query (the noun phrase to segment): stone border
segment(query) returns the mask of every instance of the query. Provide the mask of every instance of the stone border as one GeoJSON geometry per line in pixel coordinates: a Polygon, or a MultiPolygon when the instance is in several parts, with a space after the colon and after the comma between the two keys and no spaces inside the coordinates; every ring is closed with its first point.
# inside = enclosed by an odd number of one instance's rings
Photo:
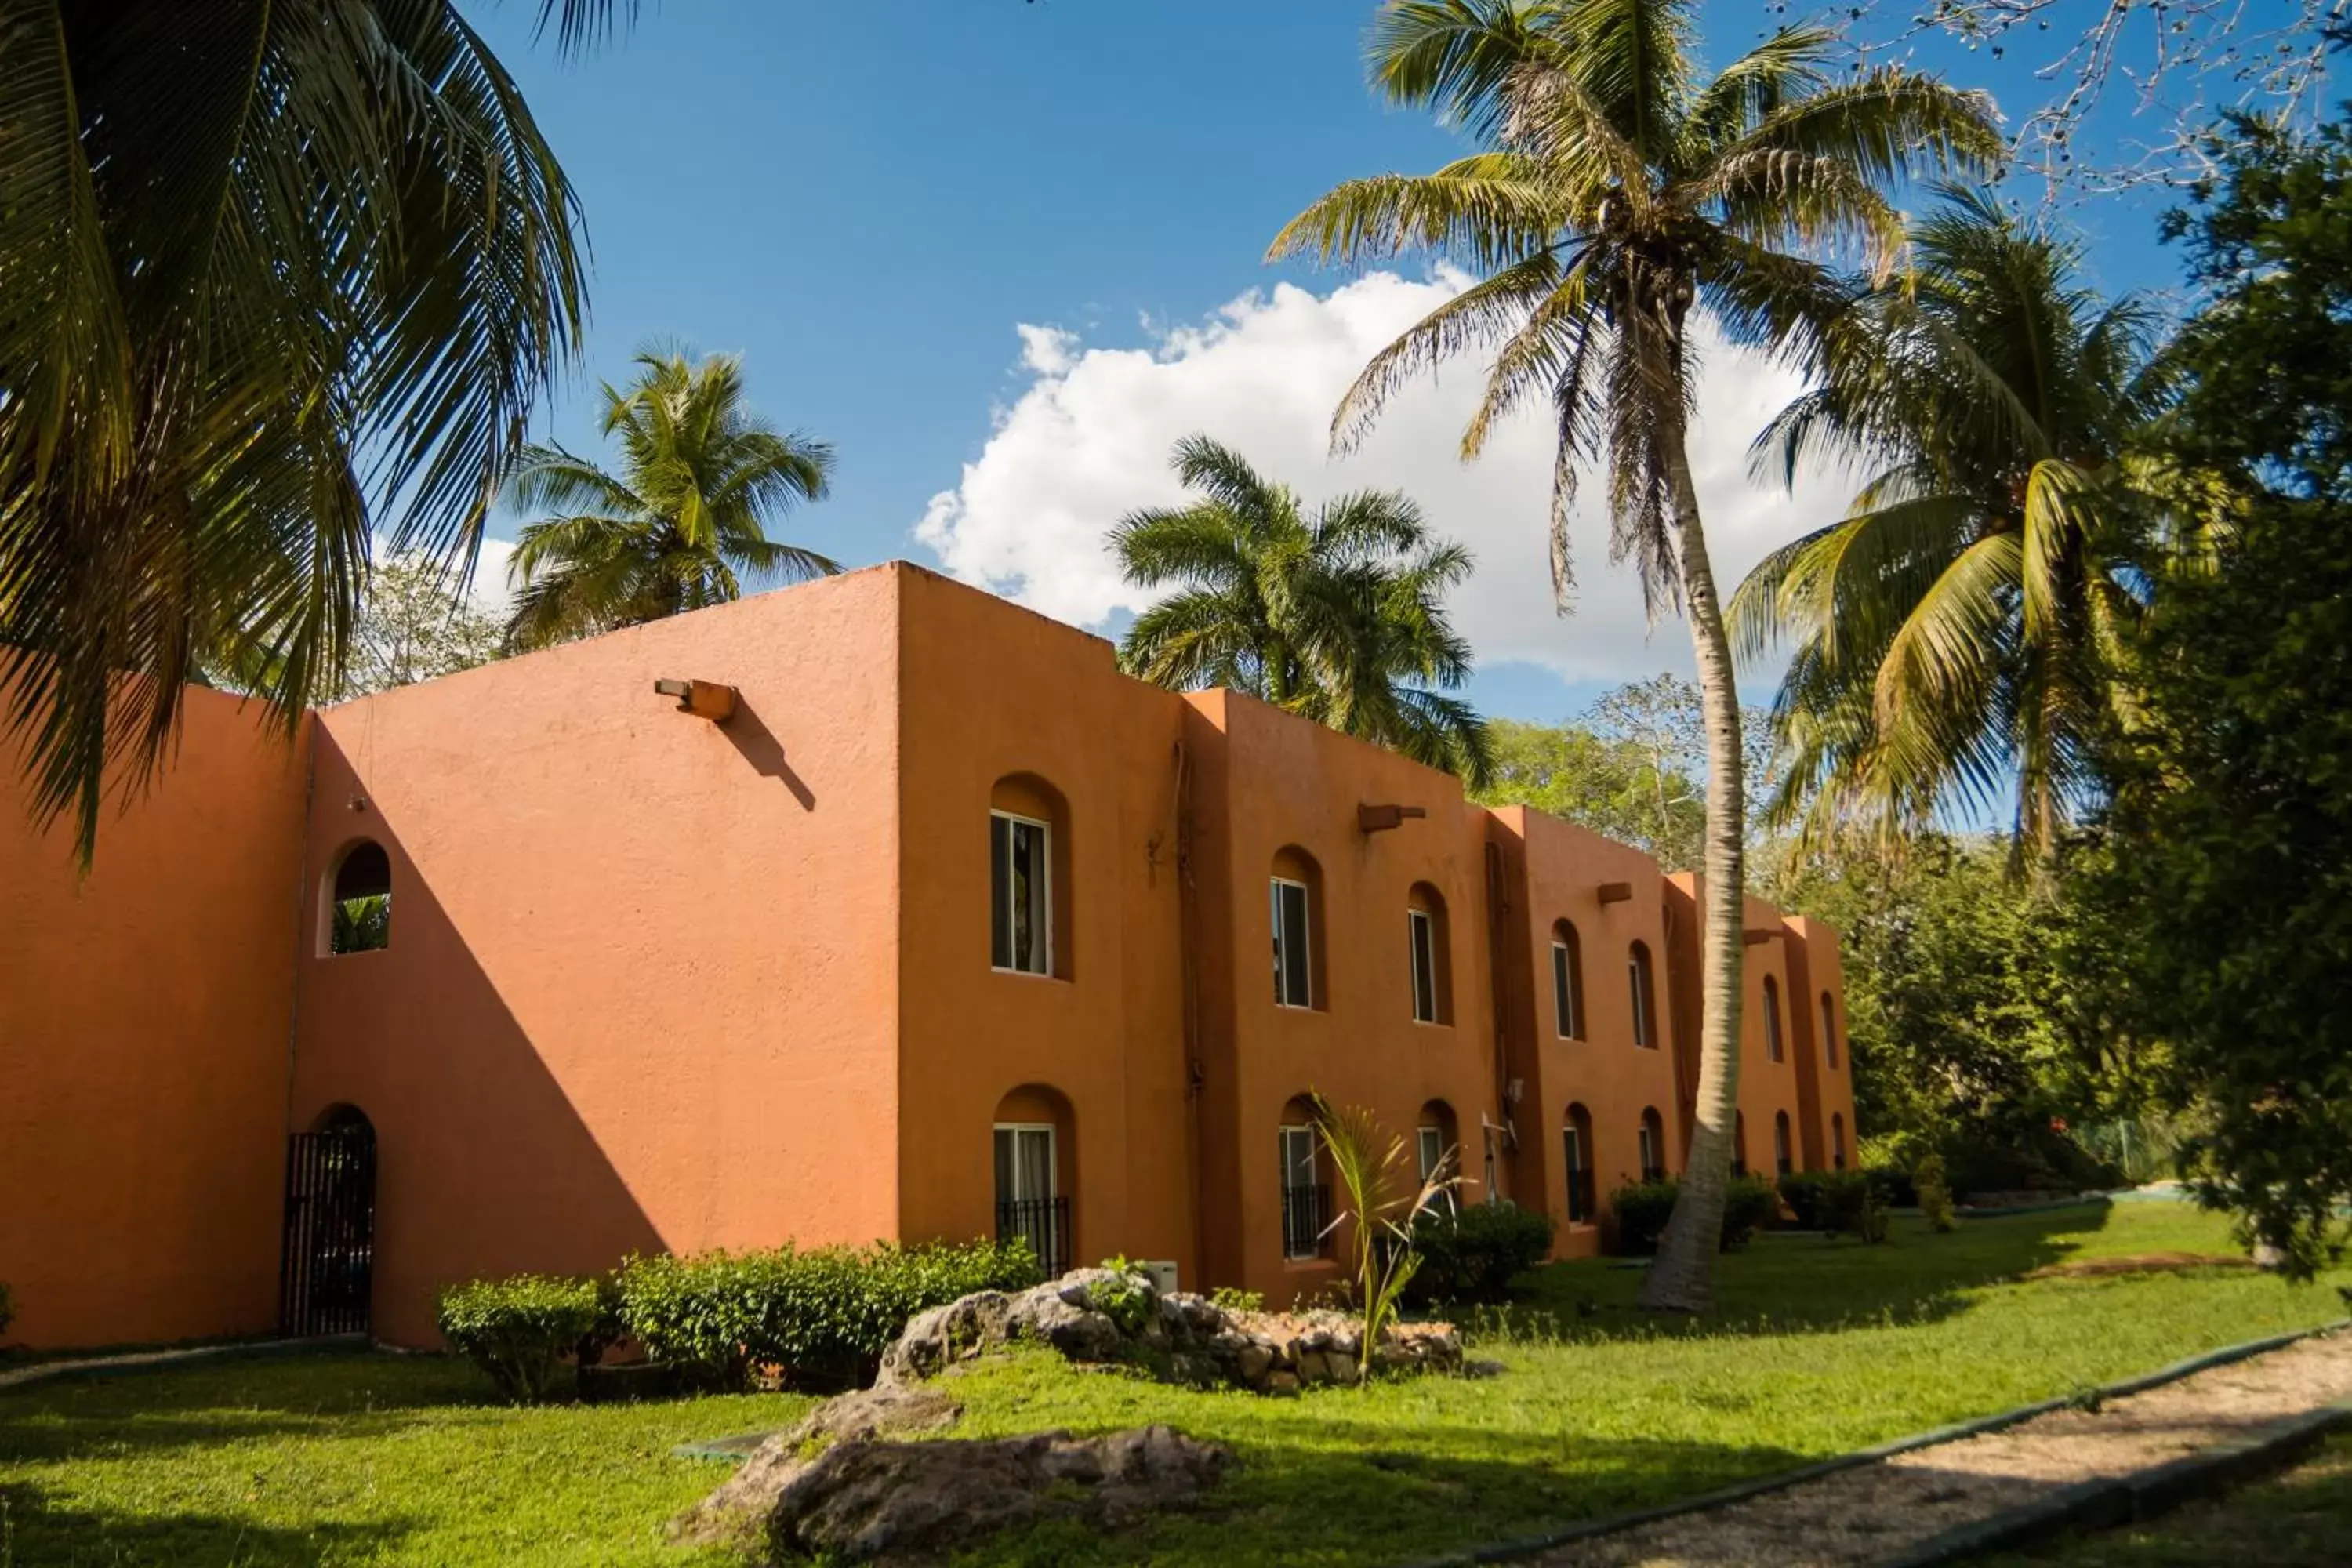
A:
{"type": "MultiPolygon", "coordinates": [[[[2352,1317],[2201,1353],[2154,1372],[2090,1390],[1964,1421],[1644,1510],[1581,1521],[1551,1531],[1483,1543],[1451,1553],[1409,1561],[1400,1568],[1472,1568],[1477,1564],[1502,1563],[1670,1519],[1722,1508],[1918,1449],[2005,1429],[2093,1398],[2102,1401],[2126,1397],[2218,1367],[2277,1350],[2308,1338],[2352,1328],[2352,1317]]],[[[2066,1491],[2124,1491],[2147,1479],[2208,1457],[2200,1453],[2126,1480],[2085,1483],[2066,1491]]],[[[1918,1559],[1919,1568],[1990,1548],[1976,1543],[1951,1556],[1918,1559]]],[[[2067,1495],[2062,1492],[2019,1511],[2036,1511],[2067,1495]]],[[[2210,1452],[2217,1455],[2235,1448],[2227,1445],[2210,1452]]]]}
{"type": "Polygon", "coordinates": [[[368,1336],[363,1333],[247,1341],[145,1352],[61,1359],[0,1372],[0,1392],[10,1392],[58,1378],[121,1375],[210,1360],[258,1359],[321,1351],[373,1349],[368,1336]]]}
{"type": "Polygon", "coordinates": [[[2158,1516],[2186,1502],[2249,1481],[2295,1460],[2338,1428],[2352,1428],[2352,1400],[2346,1400],[2266,1424],[2253,1434],[2124,1477],[2075,1483],[2035,1500],[1941,1533],[1889,1560],[1884,1568],[1940,1568],[1993,1552],[2041,1541],[2070,1529],[2103,1530],[2158,1516]]]}

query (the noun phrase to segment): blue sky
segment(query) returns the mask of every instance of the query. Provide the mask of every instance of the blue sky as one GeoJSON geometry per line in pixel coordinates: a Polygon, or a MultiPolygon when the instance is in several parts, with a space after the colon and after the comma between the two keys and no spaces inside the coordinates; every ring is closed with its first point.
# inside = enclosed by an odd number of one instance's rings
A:
{"type": "MultiPolygon", "coordinates": [[[[1146,366],[1120,381],[1117,354],[1171,354],[1166,331],[1196,330],[1239,296],[1287,279],[1323,298],[1349,279],[1260,263],[1278,226],[1318,193],[1351,174],[1433,166],[1459,147],[1424,116],[1385,110],[1364,89],[1360,47],[1374,0],[907,0],[891,5],[681,0],[648,6],[633,31],[578,60],[532,40],[528,0],[475,9],[579,188],[593,249],[593,318],[583,376],[541,424],[575,449],[595,451],[593,387],[652,340],[743,353],[754,403],[775,421],[830,438],[840,452],[835,493],[779,531],[850,563],[940,557],[911,534],[934,498],[967,479],[967,508],[1021,453],[990,448],[1000,422],[1022,406],[1074,419],[1072,463],[1087,461],[1087,431],[1143,416],[1160,395],[1146,366]],[[1110,391],[1074,416],[1073,366],[1090,353],[1110,391]],[[1069,334],[1024,354],[1022,324],[1069,334]]],[[[1522,624],[1526,612],[1478,603],[1470,632],[1486,660],[1471,695],[1494,713],[1556,720],[1636,666],[1686,668],[1681,627],[1601,659],[1578,647],[1633,634],[1587,620],[1522,624]],[[1538,661],[1549,636],[1570,652],[1552,668],[1538,661]]],[[[2168,283],[2174,260],[2154,244],[2154,201],[2106,198],[2075,214],[2093,229],[2097,281],[2109,289],[2168,283]]],[[[1467,494],[1431,507],[1439,527],[1476,538],[1484,574],[1540,576],[1540,544],[1467,494]]],[[[2039,91],[2013,60],[1989,84],[1987,58],[1938,43],[1920,57],[1962,83],[1994,85],[2015,113],[2039,91]]],[[[1704,13],[1709,58],[1726,58],[1760,36],[1766,7],[1719,0],[1704,13]]],[[[1096,479],[1087,503],[1110,509],[1169,499],[1155,466],[1105,446],[1137,473],[1131,500],[1096,479]]],[[[1267,419],[1236,390],[1227,405],[1204,366],[1189,395],[1228,416],[1239,442],[1267,419]]],[[[999,505],[1026,506],[1054,481],[1052,452],[1031,443],[1024,482],[998,485],[999,505]]],[[[1590,554],[1585,595],[1623,601],[1631,587],[1590,554]]],[[[1095,603],[1076,588],[1044,606],[1115,628],[1120,620],[1072,609],[1095,603]]],[[[1825,503],[1818,497],[1757,526],[1793,532],[1825,503]]],[[[1038,572],[1039,553],[1083,548],[1047,541],[1003,570],[1038,572]]],[[[1425,487],[1393,460],[1377,479],[1425,487]]],[[[1433,470],[1425,484],[1444,500],[1453,480],[1433,470]]]]}

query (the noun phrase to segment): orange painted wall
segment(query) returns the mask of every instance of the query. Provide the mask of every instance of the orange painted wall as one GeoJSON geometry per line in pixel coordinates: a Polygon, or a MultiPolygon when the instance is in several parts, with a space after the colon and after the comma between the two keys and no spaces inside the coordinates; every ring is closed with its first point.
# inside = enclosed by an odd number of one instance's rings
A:
{"type": "Polygon", "coordinates": [[[68,832],[30,833],[16,758],[0,758],[0,1277],[12,1288],[17,1311],[12,1340],[49,1348],[263,1332],[275,1324],[292,949],[304,775],[297,748],[228,696],[192,689],[173,763],[136,809],[104,818],[94,869],[79,877],[68,832]]]}
{"type": "Polygon", "coordinates": [[[604,1269],[631,1251],[872,1239],[898,1228],[898,991],[897,574],[848,576],[559,648],[347,704],[322,713],[305,864],[308,889],[293,1115],[299,1126],[347,1101],[372,1118],[380,1141],[375,1332],[399,1344],[429,1342],[435,1289],[483,1273],[604,1269]],[[363,835],[385,845],[394,876],[390,946],[380,952],[320,957],[320,897],[341,848],[363,835]],[[741,708],[724,729],[677,710],[650,688],[666,676],[736,685],[741,708]]]}
{"type": "Polygon", "coordinates": [[[1798,1089],[1807,1168],[1828,1168],[1833,1163],[1828,1140],[1832,1116],[1843,1118],[1849,1165],[1856,1163],[1856,1126],[1839,935],[1835,930],[1821,921],[1792,915],[1785,920],[1790,991],[1799,1001],[1795,1038],[1800,1059],[1798,1089]],[[1835,1065],[1831,1067],[1823,1037],[1822,997],[1830,997],[1836,1037],[1835,1065]]]}
{"type": "Polygon", "coordinates": [[[1187,698],[1201,720],[1187,731],[1199,762],[1203,803],[1194,855],[1199,878],[1205,1079],[1201,1186],[1210,1284],[1236,1284],[1282,1302],[1332,1282],[1336,1263],[1284,1259],[1278,1127],[1288,1101],[1314,1090],[1342,1105],[1367,1107],[1391,1131],[1412,1129],[1425,1103],[1441,1100],[1454,1111],[1465,1147],[1468,1197],[1485,1195],[1480,1120],[1496,1110],[1496,1038],[1485,945],[1485,814],[1463,800],[1457,780],[1239,695],[1213,690],[1187,698]],[[1323,895],[1310,920],[1326,984],[1313,1009],[1278,1007],[1273,995],[1270,880],[1276,853],[1292,845],[1319,866],[1323,895]],[[1408,956],[1408,898],[1415,882],[1433,886],[1447,906],[1453,1002],[1450,1025],[1414,1021],[1408,956]],[[1370,835],[1359,830],[1356,807],[1365,803],[1422,805],[1428,816],[1370,835]]]}
{"type": "Polygon", "coordinates": [[[1524,807],[1508,807],[1493,814],[1512,851],[1519,883],[1513,925],[1522,973],[1523,1012],[1512,1028],[1525,1088],[1513,1116],[1520,1136],[1519,1168],[1527,1192],[1560,1220],[1554,1247],[1557,1257],[1591,1256],[1602,1245],[1600,1226],[1569,1226],[1563,1133],[1572,1106],[1583,1106],[1591,1120],[1596,1195],[1605,1209],[1609,1191],[1639,1174],[1638,1132],[1645,1108],[1658,1111],[1668,1169],[1679,1168],[1683,1152],[1673,1053],[1663,1037],[1669,1020],[1669,950],[1662,878],[1653,858],[1590,831],[1524,807]],[[1573,925],[1580,950],[1584,1009],[1582,1038],[1562,1038],[1558,1028],[1550,952],[1555,924],[1563,920],[1573,925]],[[1635,1045],[1630,963],[1635,942],[1645,943],[1652,955],[1661,1045],[1649,1048],[1635,1045]],[[1605,883],[1630,883],[1633,897],[1603,905],[1599,895],[1605,883]]]}
{"type": "Polygon", "coordinates": [[[1176,817],[1177,747],[1186,710],[1181,699],[1118,674],[1110,644],[917,568],[900,565],[900,808],[908,897],[900,908],[899,1225],[908,1239],[991,1235],[995,1222],[991,1131],[1000,1102],[1024,1085],[1051,1089],[1069,1105],[1076,1151],[1062,1152],[1075,1234],[1073,1262],[1090,1263],[1113,1252],[1176,1261],[1188,1286],[1198,1279],[1189,1172],[1176,817]],[[1013,776],[1042,781],[1061,804],[1052,829],[1067,841],[1067,877],[1056,879],[1057,973],[1050,977],[992,970],[988,816],[993,785],[1013,776]]]}

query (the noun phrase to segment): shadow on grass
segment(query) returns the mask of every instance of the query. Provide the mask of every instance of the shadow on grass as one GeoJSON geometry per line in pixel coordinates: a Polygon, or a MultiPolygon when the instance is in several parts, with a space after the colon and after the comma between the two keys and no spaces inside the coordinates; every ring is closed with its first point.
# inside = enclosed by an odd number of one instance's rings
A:
{"type": "Polygon", "coordinates": [[[0,1461],[60,1462],[90,1457],[117,1457],[286,1437],[333,1442],[383,1437],[427,1417],[442,1425],[471,1406],[493,1421],[503,1409],[468,1365],[442,1358],[399,1359],[361,1352],[183,1365],[146,1373],[68,1377],[0,1394],[0,1461]]]}
{"type": "Polygon", "coordinates": [[[37,1485],[0,1485],[0,1563],[12,1568],[309,1568],[324,1562],[373,1561],[412,1531],[408,1523],[381,1521],[362,1524],[326,1521],[294,1527],[271,1526],[243,1519],[209,1513],[139,1514],[71,1506],[47,1496],[37,1485]]]}
{"type": "Polygon", "coordinates": [[[2078,1245],[2068,1238],[2104,1227],[2109,1215],[2104,1206],[2084,1207],[1966,1224],[1948,1235],[1933,1235],[1917,1220],[1898,1222],[1888,1243],[1870,1247],[1850,1237],[1763,1236],[1720,1259],[1713,1309],[1688,1317],[1643,1311],[1637,1303],[1643,1273],[1614,1258],[1554,1263],[1521,1278],[1510,1306],[1487,1321],[1502,1332],[1555,1333],[1572,1340],[1644,1338],[1673,1334],[1784,1334],[1832,1331],[1866,1322],[1915,1324],[1938,1321],[1969,1310],[1970,1290],[2008,1280],[2065,1258],[2078,1245]]]}
{"type": "Polygon", "coordinates": [[[1238,1441],[1235,1469],[1199,1507],[1108,1532],[1066,1524],[1022,1531],[983,1543],[956,1559],[961,1568],[1126,1563],[1228,1568],[1294,1563],[1394,1564],[1528,1535],[1689,1496],[1801,1465],[1803,1458],[1774,1447],[1499,1434],[1453,1426],[1425,1429],[1414,1440],[1450,1453],[1397,1449],[1395,1429],[1339,1420],[1320,1426],[1314,1446],[1238,1441]]]}

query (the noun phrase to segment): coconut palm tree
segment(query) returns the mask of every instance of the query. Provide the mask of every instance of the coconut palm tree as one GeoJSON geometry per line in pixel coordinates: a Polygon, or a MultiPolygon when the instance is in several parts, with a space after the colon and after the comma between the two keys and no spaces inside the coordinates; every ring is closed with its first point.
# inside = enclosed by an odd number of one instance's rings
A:
{"type": "MultiPolygon", "coordinates": [[[[581,322],[583,271],[572,190],[507,72],[448,0],[4,1],[0,12],[0,700],[41,822],[71,813],[87,864],[110,770],[128,791],[144,785],[175,733],[184,680],[207,668],[260,671],[256,689],[283,721],[340,682],[373,532],[467,567],[497,480],[551,374],[572,352],[581,322]]],[[[550,4],[574,34],[600,6],[550,4]]]]}
{"type": "Polygon", "coordinates": [[[1433,107],[1481,138],[1485,147],[1427,175],[1387,174],[1346,183],[1309,206],[1277,236],[1269,254],[1357,263],[1414,250],[1440,253],[1482,276],[1373,358],[1337,410],[1333,437],[1342,445],[1362,433],[1394,393],[1449,357],[1492,351],[1484,399],[1462,437],[1463,456],[1475,458],[1499,418],[1533,405],[1558,431],[1549,556],[1562,605],[1573,576],[1567,546],[1570,509],[1583,470],[1605,470],[1614,557],[1632,557],[1651,610],[1679,610],[1689,621],[1706,710],[1709,765],[1705,872],[1704,1023],[1692,1145],[1677,1208],[1643,1295],[1652,1307],[1695,1310],[1708,1300],[1736,1110],[1743,920],[1741,744],[1734,672],[1685,443],[1696,370],[1694,328],[1704,311],[1734,341],[1801,353],[1840,297],[1835,274],[1818,257],[1847,254],[1883,274],[1898,254],[1903,225],[1885,193],[1890,184],[1929,165],[1990,166],[2002,147],[1984,99],[1891,66],[1831,82],[1832,35],[1814,27],[1786,28],[1706,79],[1695,61],[1691,0],[1398,0],[1381,12],[1370,47],[1375,85],[1395,102],[1433,107]]]}
{"type": "Polygon", "coordinates": [[[798,581],[839,571],[835,563],[815,552],[770,540],[766,527],[798,502],[824,497],[834,458],[830,445],[795,433],[780,433],[744,405],[740,355],[712,355],[693,364],[685,353],[647,351],[637,355],[638,375],[625,391],[605,384],[603,433],[618,440],[624,463],[620,477],[556,445],[526,447],[509,480],[516,507],[553,512],[522,527],[509,568],[519,591],[507,640],[515,648],[535,647],[738,599],[746,577],[761,582],[798,581]]]}
{"type": "Polygon", "coordinates": [[[1108,542],[1130,584],[1177,590],[1139,614],[1122,643],[1120,662],[1129,673],[1176,690],[1213,685],[1241,690],[1480,784],[1493,767],[1486,727],[1467,703],[1446,693],[1468,677],[1471,652],[1444,615],[1443,598],[1469,571],[1472,558],[1460,545],[1433,540],[1416,505],[1398,492],[1358,492],[1328,500],[1308,516],[1289,487],[1267,482],[1238,453],[1197,434],[1176,443],[1172,466],[1185,485],[1202,498],[1186,506],[1131,512],[1111,530],[1108,542]]]}
{"type": "Polygon", "coordinates": [[[1860,468],[1864,481],[1843,518],[1771,553],[1739,585],[1728,611],[1743,658],[1793,644],[1775,716],[1793,763],[1770,809],[1818,837],[1859,821],[1893,832],[1927,826],[1948,805],[1979,812],[2010,793],[2017,845],[2046,848],[2093,786],[2087,744],[2116,715],[2110,660],[2138,616],[2145,584],[2134,529],[2159,510],[2158,476],[2127,455],[2127,442],[2166,403],[2169,375],[2156,350],[2158,313],[2135,296],[2104,303],[2081,279],[2081,247],[2043,221],[2013,218],[1979,192],[1951,190],[1912,230],[1916,274],[1857,296],[1825,359],[1826,380],[1780,414],[1758,442],[1759,464],[1791,475],[1810,456],[1828,455],[1860,468]]]}

